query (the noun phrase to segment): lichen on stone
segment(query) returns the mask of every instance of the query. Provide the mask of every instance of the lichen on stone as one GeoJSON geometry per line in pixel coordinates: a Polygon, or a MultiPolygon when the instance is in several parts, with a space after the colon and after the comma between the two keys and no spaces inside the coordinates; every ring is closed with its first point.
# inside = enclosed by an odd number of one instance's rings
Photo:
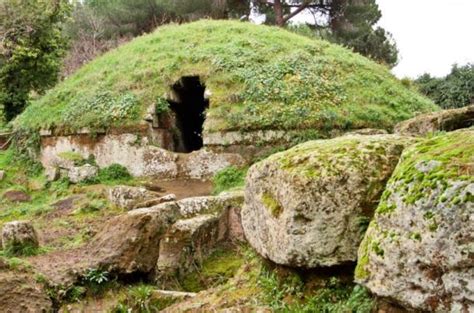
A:
{"type": "Polygon", "coordinates": [[[466,312],[474,307],[472,290],[464,287],[465,282],[474,280],[472,269],[472,253],[468,253],[474,227],[472,220],[474,209],[472,202],[474,190],[474,128],[470,128],[427,138],[406,149],[386,188],[371,224],[359,249],[358,264],[355,273],[356,281],[365,285],[375,294],[390,298],[406,307],[436,312],[455,312],[460,308],[466,312]]]}

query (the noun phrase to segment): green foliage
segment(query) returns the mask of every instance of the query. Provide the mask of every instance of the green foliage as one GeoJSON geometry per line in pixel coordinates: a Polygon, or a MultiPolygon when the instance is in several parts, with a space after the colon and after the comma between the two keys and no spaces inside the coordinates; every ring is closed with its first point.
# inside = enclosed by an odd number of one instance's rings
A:
{"type": "Polygon", "coordinates": [[[233,17],[237,18],[250,11],[250,1],[232,0],[223,1],[211,0],[196,0],[192,1],[182,0],[117,0],[113,1],[105,0],[90,0],[77,3],[74,8],[73,20],[68,24],[68,34],[77,39],[81,33],[97,31],[97,23],[90,23],[91,19],[99,22],[102,28],[100,34],[102,38],[113,38],[123,36],[134,36],[153,31],[157,26],[174,21],[189,21],[204,18],[224,18],[233,17]]]}
{"type": "Polygon", "coordinates": [[[62,33],[61,24],[67,17],[69,9],[69,3],[65,0],[54,1],[22,0],[1,0],[0,5],[0,36],[2,40],[0,48],[0,105],[7,121],[11,120],[22,111],[28,102],[31,90],[40,93],[53,86],[57,81],[62,59],[67,43],[62,33]]]}
{"type": "Polygon", "coordinates": [[[3,256],[8,257],[31,256],[39,254],[41,251],[38,246],[30,243],[25,243],[23,244],[10,244],[4,247],[0,254],[3,256]]]}
{"type": "Polygon", "coordinates": [[[95,184],[99,183],[111,185],[114,184],[118,184],[130,181],[132,178],[132,176],[127,169],[127,168],[119,164],[113,164],[109,166],[99,169],[99,172],[97,176],[88,180],[83,183],[86,184],[95,184]]]}
{"type": "Polygon", "coordinates": [[[109,279],[109,272],[98,269],[90,268],[90,270],[89,268],[84,276],[84,280],[89,283],[99,285],[106,283],[109,279]]]}
{"type": "Polygon", "coordinates": [[[73,286],[66,291],[66,295],[64,297],[64,301],[69,302],[79,302],[85,295],[87,291],[85,287],[81,286],[73,286]]]}
{"type": "Polygon", "coordinates": [[[172,304],[176,300],[169,298],[171,299],[157,299],[152,297],[153,291],[156,287],[144,284],[140,284],[140,285],[129,287],[124,297],[120,300],[118,305],[111,311],[114,313],[126,313],[131,312],[146,313],[150,313],[157,312],[172,304]]]}
{"type": "Polygon", "coordinates": [[[169,102],[165,99],[161,97],[159,97],[156,103],[155,110],[157,115],[163,114],[164,113],[168,113],[170,110],[170,106],[169,102]]]}
{"type": "Polygon", "coordinates": [[[75,99],[62,114],[65,123],[75,126],[75,131],[83,127],[89,127],[93,129],[100,129],[101,126],[106,124],[113,125],[117,125],[117,122],[127,118],[136,119],[139,115],[136,96],[131,93],[125,93],[115,96],[106,90],[91,97],[83,99],[75,99]]]}
{"type": "Polygon", "coordinates": [[[194,273],[187,274],[181,282],[183,289],[190,292],[196,292],[216,286],[225,282],[233,276],[243,263],[243,260],[239,252],[223,249],[216,249],[208,258],[207,257],[194,273]]]}
{"type": "Polygon", "coordinates": [[[231,166],[220,171],[215,174],[212,180],[213,184],[213,194],[218,194],[222,192],[230,189],[244,186],[245,182],[245,179],[248,168],[239,168],[231,166]]]}
{"type": "Polygon", "coordinates": [[[121,181],[125,181],[131,179],[132,177],[131,175],[125,167],[119,164],[113,164],[111,165],[103,168],[99,171],[99,175],[98,176],[100,181],[102,182],[121,181]]]}
{"type": "Polygon", "coordinates": [[[82,281],[86,290],[94,295],[101,294],[107,287],[110,282],[110,273],[104,270],[92,268],[89,268],[83,276],[82,281]]]}
{"type": "Polygon", "coordinates": [[[366,289],[360,286],[342,282],[341,280],[335,277],[329,278],[321,288],[311,290],[311,292],[305,291],[305,286],[298,274],[294,273],[280,279],[274,271],[264,269],[260,275],[258,282],[264,293],[264,301],[270,306],[272,310],[279,312],[318,313],[338,313],[342,312],[369,313],[373,308],[374,302],[366,289]]]}
{"type": "MultiPolygon", "coordinates": [[[[291,8],[296,8],[299,6],[307,5],[306,12],[311,12],[315,16],[321,16],[325,18],[314,19],[310,24],[303,25],[299,24],[292,24],[288,25],[289,29],[305,36],[323,38],[347,47],[361,54],[378,62],[389,66],[393,66],[397,63],[398,53],[395,42],[389,33],[380,27],[375,27],[381,16],[381,12],[375,0],[370,0],[354,1],[348,0],[326,1],[311,1],[293,0],[291,6],[282,6],[283,17],[291,14],[291,8]]],[[[256,2],[256,7],[266,14],[266,22],[270,24],[275,24],[284,26],[279,23],[277,5],[273,4],[269,5],[267,2],[256,2]],[[273,11],[269,11],[271,5],[273,11]]]]}
{"type": "Polygon", "coordinates": [[[325,42],[297,35],[279,28],[232,21],[201,21],[187,24],[164,26],[154,33],[137,38],[131,42],[92,61],[31,105],[14,123],[16,129],[28,129],[55,128],[63,130],[85,127],[105,128],[115,126],[138,125],[141,121],[141,115],[147,107],[168,92],[173,84],[185,75],[198,75],[212,92],[204,132],[235,130],[245,131],[266,129],[299,130],[313,129],[320,131],[321,135],[327,134],[331,129],[390,128],[397,122],[412,117],[415,113],[429,112],[437,109],[430,101],[403,86],[387,69],[345,49],[325,42]],[[95,111],[98,117],[73,107],[97,101],[101,102],[102,110],[95,111]],[[114,103],[127,103],[125,112],[135,112],[139,113],[113,115],[115,111],[106,107],[111,106],[116,107],[114,103]],[[115,117],[110,119],[103,116],[115,117]]]}
{"type": "Polygon", "coordinates": [[[440,78],[431,77],[429,74],[425,74],[419,77],[416,82],[421,92],[429,97],[437,104],[443,108],[447,109],[463,107],[474,103],[474,64],[469,63],[464,66],[453,65],[451,71],[447,76],[440,78]]]}
{"type": "Polygon", "coordinates": [[[8,265],[9,269],[14,270],[25,271],[31,269],[31,264],[27,261],[23,259],[15,257],[6,257],[8,258],[3,258],[2,261],[3,261],[8,265]]]}
{"type": "Polygon", "coordinates": [[[375,26],[382,16],[378,5],[375,0],[354,1],[344,0],[342,1],[334,1],[331,13],[331,31],[330,40],[341,44],[350,48],[357,52],[378,62],[392,67],[397,64],[398,56],[398,51],[395,43],[390,34],[382,28],[375,26]]]}

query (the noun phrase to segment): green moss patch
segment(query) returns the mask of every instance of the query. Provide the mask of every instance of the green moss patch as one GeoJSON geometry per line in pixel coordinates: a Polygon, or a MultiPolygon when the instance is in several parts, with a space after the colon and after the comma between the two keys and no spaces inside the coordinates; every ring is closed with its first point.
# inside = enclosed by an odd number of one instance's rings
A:
{"type": "MultiPolygon", "coordinates": [[[[432,190],[439,189],[440,196],[437,198],[437,202],[444,203],[450,200],[453,206],[462,202],[462,198],[456,195],[450,199],[442,193],[449,185],[451,181],[461,181],[474,182],[474,129],[470,129],[457,131],[438,135],[424,140],[410,147],[403,153],[401,161],[395,170],[388,184],[390,191],[386,191],[387,195],[384,194],[377,210],[379,214],[389,213],[396,209],[396,206],[390,202],[390,196],[394,192],[403,196],[404,202],[411,205],[427,195],[432,190]],[[421,170],[422,167],[430,167],[429,169],[421,170]]],[[[435,229],[434,223],[429,229],[435,229]]]]}
{"type": "Polygon", "coordinates": [[[326,134],[332,129],[383,128],[390,128],[397,122],[411,117],[415,114],[437,110],[436,106],[428,99],[403,86],[386,68],[346,49],[323,41],[301,36],[279,28],[234,21],[211,21],[205,20],[187,24],[163,26],[153,33],[139,37],[87,64],[39,99],[33,102],[15,122],[16,129],[30,129],[53,128],[57,130],[77,130],[83,127],[97,129],[138,124],[150,105],[161,107],[171,86],[183,76],[199,76],[212,93],[205,126],[207,132],[233,130],[288,129],[317,129],[326,134]]]}
{"type": "Polygon", "coordinates": [[[237,250],[220,248],[211,254],[202,264],[198,270],[187,275],[186,276],[181,283],[182,286],[185,291],[196,292],[224,283],[234,275],[244,262],[243,258],[237,250]]]}
{"type": "Polygon", "coordinates": [[[270,212],[274,217],[278,218],[283,211],[283,207],[281,205],[270,193],[266,192],[262,194],[261,198],[262,202],[264,205],[270,212]]]}

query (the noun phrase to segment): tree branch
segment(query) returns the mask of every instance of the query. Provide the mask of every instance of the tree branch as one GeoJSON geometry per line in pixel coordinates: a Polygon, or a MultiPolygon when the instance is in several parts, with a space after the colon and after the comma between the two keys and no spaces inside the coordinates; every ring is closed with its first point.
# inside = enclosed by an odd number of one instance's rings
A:
{"type": "Polygon", "coordinates": [[[308,1],[304,1],[298,8],[289,14],[284,17],[283,18],[284,23],[285,23],[293,17],[300,13],[302,11],[306,9],[310,3],[308,1]]]}

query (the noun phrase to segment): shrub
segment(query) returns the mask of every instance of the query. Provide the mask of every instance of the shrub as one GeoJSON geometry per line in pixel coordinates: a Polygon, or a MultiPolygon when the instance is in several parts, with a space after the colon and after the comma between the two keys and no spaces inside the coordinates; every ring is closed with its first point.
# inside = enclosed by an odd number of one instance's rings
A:
{"type": "Polygon", "coordinates": [[[97,177],[93,178],[85,183],[89,183],[87,184],[96,183],[113,184],[127,181],[133,178],[127,169],[123,166],[119,164],[113,164],[103,168],[99,170],[97,177]]]}
{"type": "Polygon", "coordinates": [[[244,186],[245,182],[245,178],[248,168],[237,168],[232,166],[224,169],[215,174],[212,180],[213,182],[213,193],[218,194],[226,190],[238,187],[244,186]]]}

